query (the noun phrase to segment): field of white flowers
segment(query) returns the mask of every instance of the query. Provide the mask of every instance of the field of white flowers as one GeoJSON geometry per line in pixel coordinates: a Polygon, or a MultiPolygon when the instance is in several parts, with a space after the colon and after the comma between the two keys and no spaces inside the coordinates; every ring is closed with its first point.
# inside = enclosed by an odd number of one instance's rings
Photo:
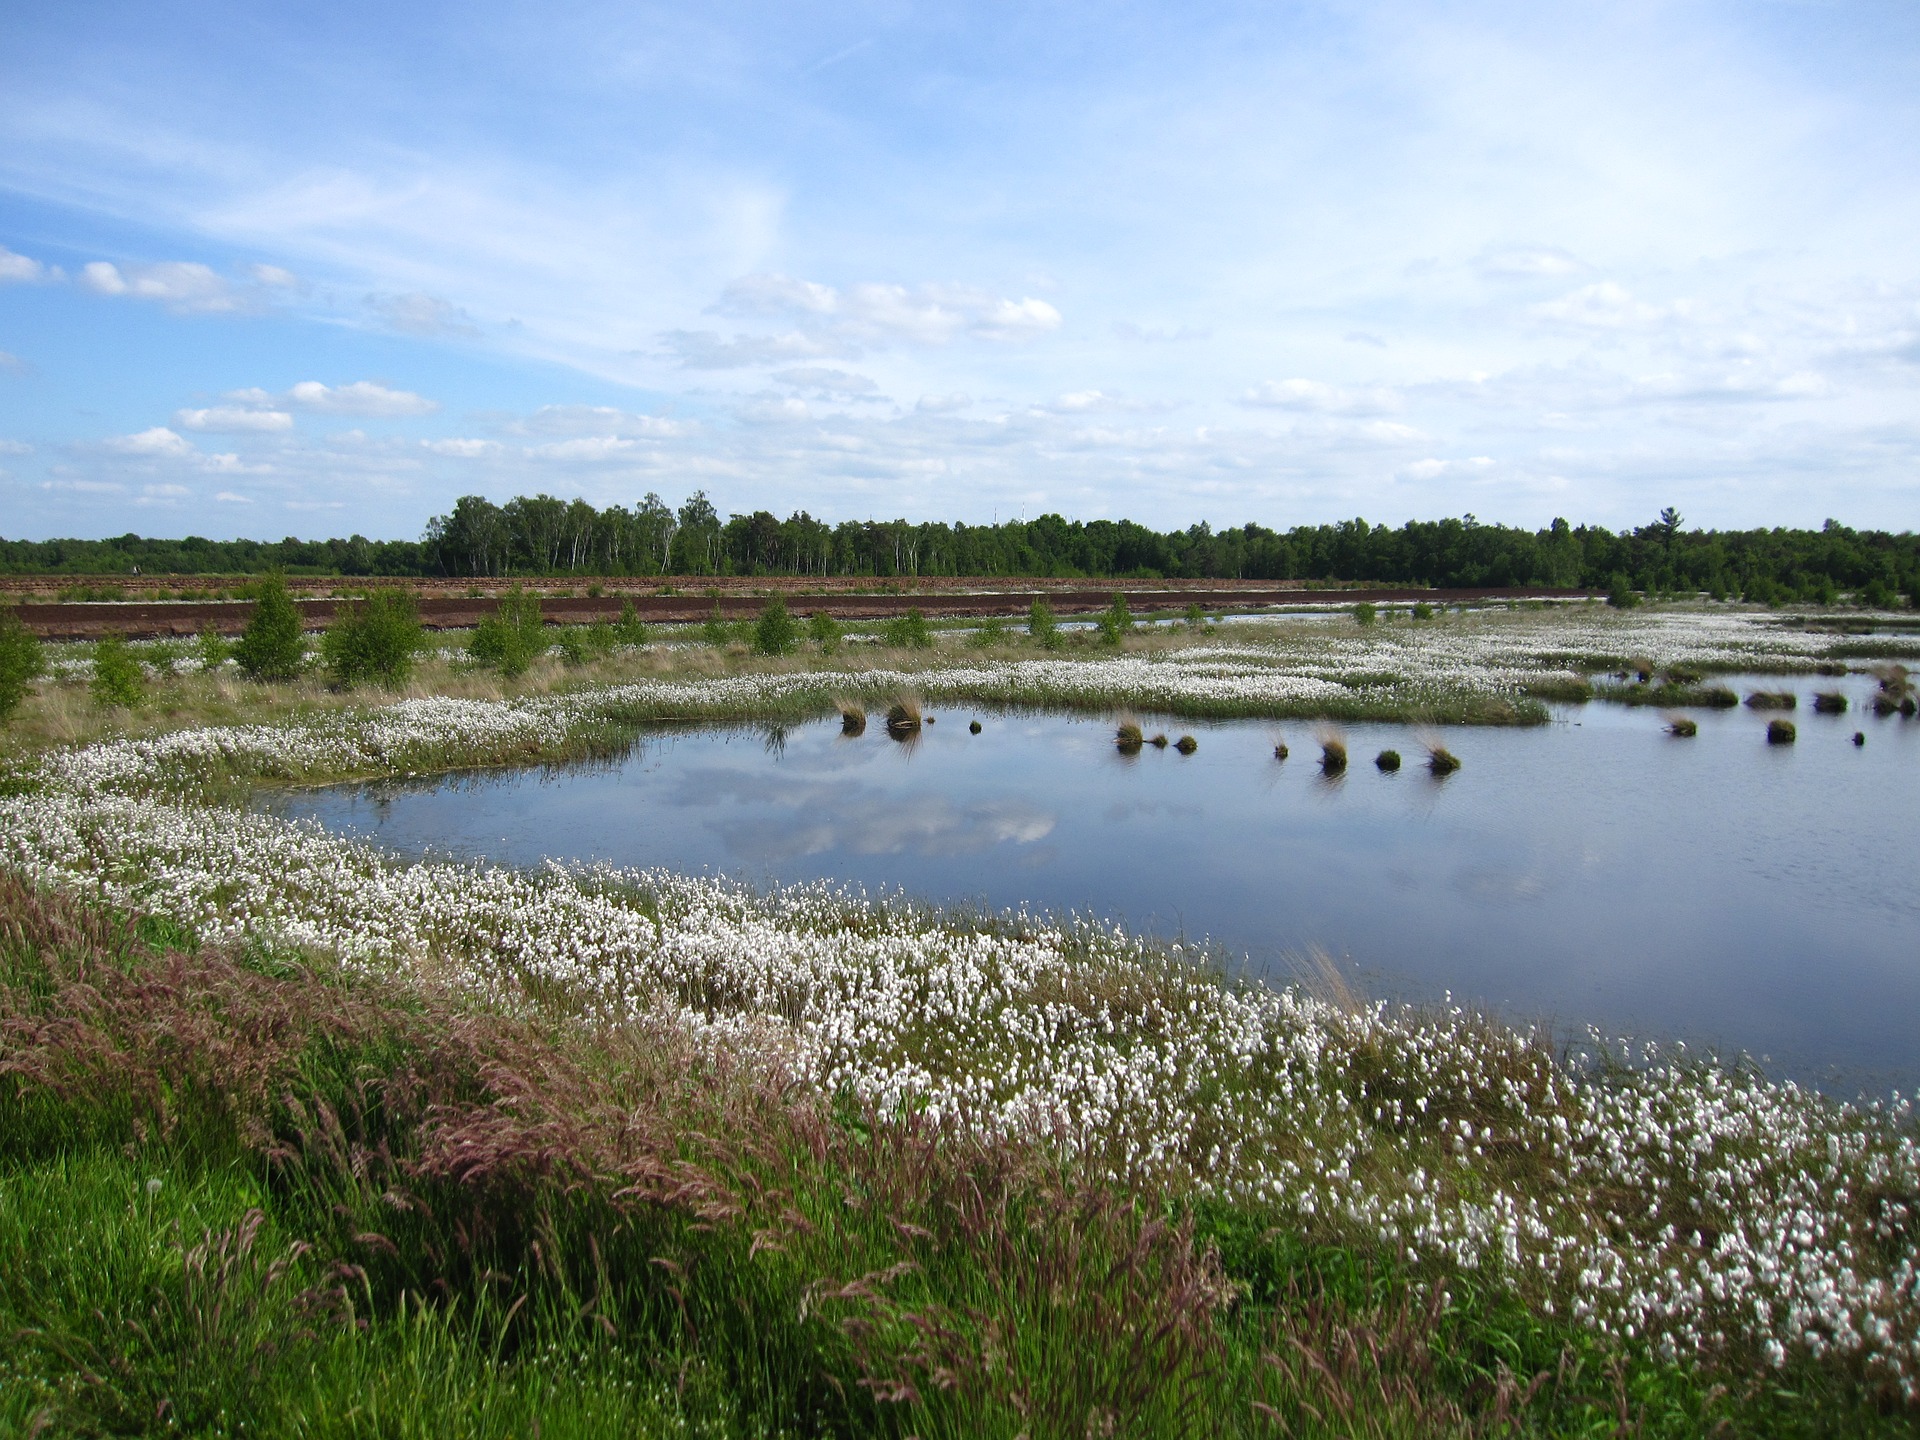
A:
{"type": "MultiPolygon", "coordinates": [[[[536,873],[439,861],[403,862],[359,843],[222,802],[201,782],[242,775],[294,779],[512,761],[617,715],[734,715],[750,704],[814,700],[848,677],[787,674],[633,685],[518,701],[417,700],[275,726],[194,730],[51,753],[24,766],[0,801],[0,862],[45,882],[172,917],[204,936],[312,948],[367,966],[431,974],[505,1003],[561,1004],[606,1021],[665,1014],[712,1043],[777,1054],[824,1087],[994,1132],[1038,1132],[1118,1180],[1210,1192],[1322,1235],[1384,1245],[1440,1283],[1464,1269],[1662,1357],[1713,1349],[1781,1366],[1798,1354],[1855,1366],[1910,1403],[1920,1399],[1920,1134],[1906,1102],[1854,1107],[1672,1053],[1570,1061],[1546,1041],[1465,1014],[1330,1003],[1297,991],[1227,984],[1184,958],[1092,924],[1070,927],[1017,914],[979,922],[818,886],[759,893],[717,879],[553,866],[536,873]]],[[[1010,700],[1125,687],[1143,710],[1193,695],[1290,696],[1388,670],[1424,683],[1510,685],[1568,653],[1644,655],[1661,664],[1810,664],[1821,640],[1712,617],[1603,618],[1529,627],[1499,625],[1235,639],[1158,656],[1032,660],[861,675],[863,686],[1010,700]]]]}

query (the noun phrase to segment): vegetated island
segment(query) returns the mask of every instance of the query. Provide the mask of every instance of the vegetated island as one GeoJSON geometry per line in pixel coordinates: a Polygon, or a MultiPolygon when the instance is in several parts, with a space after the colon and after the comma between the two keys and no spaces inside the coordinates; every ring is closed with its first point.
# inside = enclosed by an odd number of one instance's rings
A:
{"type": "Polygon", "coordinates": [[[0,656],[28,656],[11,709],[0,800],[0,1413],[17,1429],[387,1433],[410,1426],[498,1433],[1064,1435],[1597,1433],[1910,1434],[1920,1399],[1920,1148],[1907,1104],[1847,1105],[1682,1051],[1584,1050],[1466,1013],[1366,1004],[1334,985],[1283,990],[1232,981],[1209,956],[1033,915],[968,916],[805,885],[768,891],[660,872],[415,863],[247,808],[253,787],[606,754],[642,725],[671,718],[779,721],[906,695],[1175,714],[1366,715],[1530,706],[1605,669],[1652,688],[1723,671],[1806,671],[1848,662],[1854,639],[1764,613],[1702,604],[1432,613],[1342,610],[1233,624],[1111,611],[1068,635],[1037,605],[1026,623],[817,625],[770,598],[751,625],[546,627],[527,593],[451,646],[410,627],[403,596],[346,607],[315,649],[269,585],[242,639],[43,647],[1,623],[0,656]]]}

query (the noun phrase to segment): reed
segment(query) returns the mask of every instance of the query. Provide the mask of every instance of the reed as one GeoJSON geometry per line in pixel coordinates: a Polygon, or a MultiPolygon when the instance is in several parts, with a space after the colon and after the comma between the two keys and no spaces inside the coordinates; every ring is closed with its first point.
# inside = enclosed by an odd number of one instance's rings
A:
{"type": "Polygon", "coordinates": [[[1766,738],[1768,743],[1774,745],[1794,743],[1797,737],[1796,727],[1790,720],[1774,719],[1767,725],[1766,738]]]}
{"type": "Polygon", "coordinates": [[[1697,724],[1692,718],[1678,714],[1670,714],[1665,717],[1667,733],[1678,738],[1694,738],[1698,730],[1697,724]]]}

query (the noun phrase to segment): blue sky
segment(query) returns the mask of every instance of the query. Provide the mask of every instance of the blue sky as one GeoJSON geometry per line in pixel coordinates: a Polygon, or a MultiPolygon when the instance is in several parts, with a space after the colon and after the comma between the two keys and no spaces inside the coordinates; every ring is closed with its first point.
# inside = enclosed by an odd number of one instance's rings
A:
{"type": "Polygon", "coordinates": [[[202,2],[0,7],[0,536],[414,534],[458,495],[548,492],[606,503],[706,489],[720,509],[981,520],[1050,511],[1168,525],[1437,517],[1642,523],[1668,503],[1705,525],[1846,523],[1912,529],[1920,504],[1920,4],[1886,3],[762,5],[415,3],[275,7],[202,2]]]}

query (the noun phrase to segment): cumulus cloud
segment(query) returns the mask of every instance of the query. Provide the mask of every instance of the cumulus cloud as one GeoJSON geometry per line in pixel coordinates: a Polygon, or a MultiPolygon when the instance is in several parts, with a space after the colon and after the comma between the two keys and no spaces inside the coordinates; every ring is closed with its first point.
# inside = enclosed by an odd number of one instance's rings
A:
{"type": "Polygon", "coordinates": [[[767,392],[752,397],[737,410],[739,418],[751,424],[781,424],[810,419],[811,412],[806,403],[799,398],[767,392]]]}
{"type": "Polygon", "coordinates": [[[431,453],[452,458],[475,459],[484,458],[498,453],[502,448],[499,442],[490,439],[456,437],[422,441],[422,447],[431,453]]]}
{"type": "Polygon", "coordinates": [[[467,312],[444,299],[420,292],[394,295],[368,295],[365,302],[388,327],[402,333],[426,337],[471,336],[481,333],[467,312]]]}
{"type": "Polygon", "coordinates": [[[735,335],[729,340],[713,330],[663,332],[660,338],[664,350],[687,369],[729,369],[820,357],[836,353],[831,347],[797,332],[775,335],[735,335]]]}
{"type": "Polygon", "coordinates": [[[178,410],[174,414],[174,422],[183,428],[197,431],[243,433],[269,433],[290,431],[293,426],[293,416],[287,411],[236,406],[178,410]]]}
{"type": "Polygon", "coordinates": [[[160,304],[177,313],[228,313],[252,308],[256,301],[209,267],[197,262],[172,261],[122,267],[111,262],[97,260],[82,267],[79,284],[96,295],[136,299],[160,304]]]}
{"type": "Polygon", "coordinates": [[[278,395],[257,387],[229,392],[225,398],[239,406],[258,411],[294,409],[323,414],[395,418],[428,415],[440,409],[438,403],[411,391],[394,389],[375,381],[358,381],[334,387],[317,381],[302,381],[278,395]]]}
{"type": "Polygon", "coordinates": [[[4,246],[0,246],[0,283],[32,283],[59,278],[60,272],[24,255],[12,251],[4,246]]]}
{"type": "Polygon", "coordinates": [[[978,288],[951,284],[926,284],[914,287],[865,281],[842,288],[776,274],[742,276],[726,288],[716,309],[729,315],[789,320],[816,343],[833,342],[843,349],[903,345],[938,346],[965,335],[1002,342],[1030,339],[1059,328],[1063,317],[1053,305],[1036,297],[1006,298],[978,288]]]}
{"type": "Polygon", "coordinates": [[[1395,390],[1383,387],[1346,388],[1304,378],[1265,382],[1242,394],[1239,402],[1245,405],[1340,415],[1362,415],[1392,413],[1401,407],[1401,398],[1395,390]]]}
{"type": "Polygon", "coordinates": [[[1615,282],[1598,282],[1577,289],[1555,300],[1538,303],[1531,307],[1532,313],[1543,319],[1563,325],[1594,329],[1618,330],[1641,328],[1660,323],[1678,313],[1678,308],[1655,305],[1638,299],[1615,282]]]}
{"type": "Polygon", "coordinates": [[[1492,248],[1482,252],[1475,262],[1475,267],[1482,276],[1498,279],[1524,279],[1553,278],[1580,273],[1586,268],[1577,258],[1559,247],[1522,245],[1492,248]]]}
{"type": "Polygon", "coordinates": [[[526,418],[505,427],[509,434],[609,434],[621,436],[674,437],[691,433],[699,427],[693,422],[622,410],[616,407],[579,404],[542,406],[526,418]]]}
{"type": "Polygon", "coordinates": [[[172,429],[162,426],[133,434],[108,438],[102,442],[104,448],[114,453],[128,456],[158,458],[182,458],[196,453],[191,443],[172,429]]]}
{"type": "Polygon", "coordinates": [[[776,373],[771,377],[774,381],[800,389],[814,390],[822,393],[853,397],[873,394],[879,390],[878,383],[866,376],[834,368],[813,366],[793,368],[776,373]]]}

